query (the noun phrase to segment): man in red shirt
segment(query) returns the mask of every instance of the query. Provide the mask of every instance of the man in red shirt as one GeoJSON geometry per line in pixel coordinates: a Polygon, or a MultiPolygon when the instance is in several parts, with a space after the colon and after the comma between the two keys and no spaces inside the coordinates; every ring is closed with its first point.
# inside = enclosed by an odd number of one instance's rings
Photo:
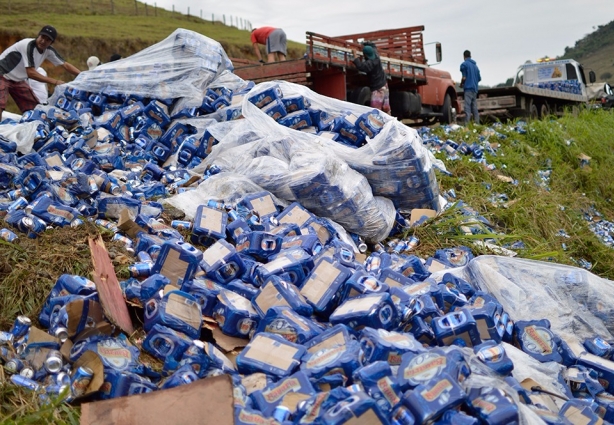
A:
{"type": "Polygon", "coordinates": [[[251,37],[251,41],[256,55],[261,63],[264,63],[258,44],[266,45],[267,55],[267,62],[273,62],[277,60],[286,60],[287,42],[285,33],[282,29],[270,27],[260,27],[252,30],[251,37]]]}

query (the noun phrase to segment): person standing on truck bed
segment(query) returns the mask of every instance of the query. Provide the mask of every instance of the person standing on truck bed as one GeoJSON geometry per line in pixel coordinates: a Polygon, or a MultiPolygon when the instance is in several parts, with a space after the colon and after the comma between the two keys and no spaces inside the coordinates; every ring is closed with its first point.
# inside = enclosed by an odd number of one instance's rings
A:
{"type": "Polygon", "coordinates": [[[251,40],[254,50],[259,62],[264,63],[259,48],[259,44],[265,45],[267,52],[267,61],[270,62],[286,60],[287,50],[287,45],[286,34],[282,29],[270,27],[260,27],[252,30],[251,35],[251,40]]]}
{"type": "Polygon", "coordinates": [[[460,87],[464,89],[464,95],[465,117],[466,123],[467,125],[470,121],[472,113],[476,124],[480,123],[478,108],[477,103],[478,84],[481,80],[481,77],[479,69],[475,61],[471,58],[471,54],[469,50],[465,50],[463,55],[465,61],[461,64],[460,69],[462,76],[460,87]]]}
{"type": "Polygon", "coordinates": [[[51,47],[57,36],[57,30],[52,26],[46,25],[41,30],[36,38],[27,38],[17,42],[0,54],[0,121],[10,93],[19,109],[23,112],[34,109],[39,102],[28,83],[28,79],[56,85],[65,84],[61,81],[41,74],[36,70],[45,59],[57,66],[61,66],[67,71],[76,76],[81,71],[63,59],[53,47],[51,47]]]}
{"type": "Polygon", "coordinates": [[[369,85],[371,92],[370,106],[390,114],[389,91],[386,80],[386,76],[379,57],[376,53],[374,48],[368,44],[363,47],[363,53],[365,60],[361,60],[357,55],[357,52],[353,49],[352,54],[355,58],[353,61],[358,70],[366,73],[369,80],[369,85]]]}

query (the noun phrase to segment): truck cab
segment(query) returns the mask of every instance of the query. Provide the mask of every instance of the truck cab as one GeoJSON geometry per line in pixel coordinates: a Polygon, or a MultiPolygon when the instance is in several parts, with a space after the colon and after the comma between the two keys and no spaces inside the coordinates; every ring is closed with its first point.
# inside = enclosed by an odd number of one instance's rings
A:
{"type": "Polygon", "coordinates": [[[565,59],[563,60],[546,61],[535,63],[527,63],[520,66],[516,74],[514,81],[515,86],[519,85],[526,87],[530,87],[581,96],[587,99],[587,93],[586,89],[587,83],[584,70],[581,64],[572,59],[565,59]]]}

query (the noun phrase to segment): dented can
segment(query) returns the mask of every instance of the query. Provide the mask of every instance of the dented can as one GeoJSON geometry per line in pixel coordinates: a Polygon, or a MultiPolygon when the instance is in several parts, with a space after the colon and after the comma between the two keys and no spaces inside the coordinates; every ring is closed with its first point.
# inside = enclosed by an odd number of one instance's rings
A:
{"type": "Polygon", "coordinates": [[[85,394],[90,383],[94,375],[93,370],[87,367],[81,366],[75,372],[71,382],[71,388],[74,396],[78,397],[85,394]]]}
{"type": "Polygon", "coordinates": [[[0,238],[1,238],[8,242],[12,242],[16,240],[18,237],[15,233],[8,229],[4,228],[3,228],[1,229],[0,230],[0,238]]]}

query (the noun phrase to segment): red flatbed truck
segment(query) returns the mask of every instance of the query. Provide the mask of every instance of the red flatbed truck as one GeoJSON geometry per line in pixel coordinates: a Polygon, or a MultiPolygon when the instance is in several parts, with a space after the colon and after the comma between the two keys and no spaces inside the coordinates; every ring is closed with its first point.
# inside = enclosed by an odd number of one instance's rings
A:
{"type": "MultiPolygon", "coordinates": [[[[310,32],[306,32],[306,45],[307,49],[304,58],[263,64],[240,59],[232,59],[235,69],[235,74],[246,80],[251,80],[257,83],[275,80],[282,80],[308,86],[317,93],[334,98],[368,106],[370,101],[370,92],[366,75],[358,71],[353,63],[352,50],[362,51],[362,43],[369,42],[376,47],[386,74],[390,91],[391,114],[401,120],[407,119],[416,124],[448,123],[453,122],[460,107],[454,83],[449,73],[428,66],[424,53],[423,32],[425,26],[418,26],[332,37],[310,32]]],[[[441,46],[437,44],[438,61],[441,55],[441,46]]]]}

